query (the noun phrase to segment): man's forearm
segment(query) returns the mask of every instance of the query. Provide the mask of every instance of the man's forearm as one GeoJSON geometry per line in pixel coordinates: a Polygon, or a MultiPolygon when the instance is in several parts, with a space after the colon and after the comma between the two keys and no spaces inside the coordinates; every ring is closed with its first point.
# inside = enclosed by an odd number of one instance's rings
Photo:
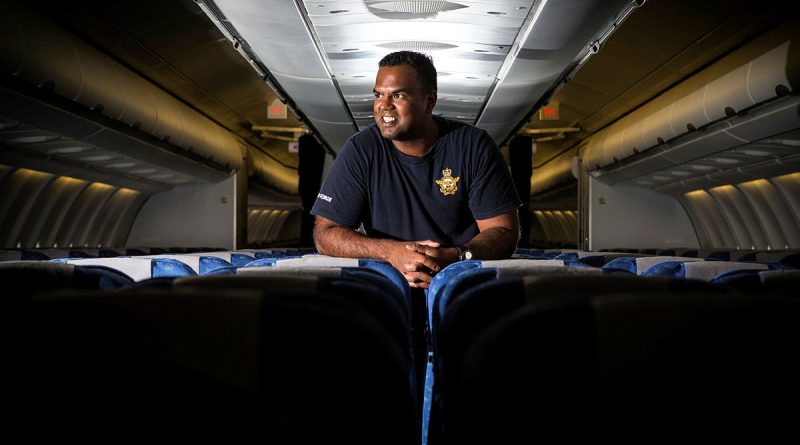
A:
{"type": "Polygon", "coordinates": [[[503,227],[494,227],[481,232],[466,244],[471,251],[476,259],[485,260],[496,260],[509,258],[515,251],[519,237],[519,233],[518,229],[503,227]]]}
{"type": "Polygon", "coordinates": [[[314,235],[316,247],[318,252],[325,255],[340,257],[359,258],[387,259],[389,255],[390,245],[395,244],[395,241],[382,239],[369,238],[347,227],[329,225],[321,227],[318,223],[315,227],[314,235]]]}

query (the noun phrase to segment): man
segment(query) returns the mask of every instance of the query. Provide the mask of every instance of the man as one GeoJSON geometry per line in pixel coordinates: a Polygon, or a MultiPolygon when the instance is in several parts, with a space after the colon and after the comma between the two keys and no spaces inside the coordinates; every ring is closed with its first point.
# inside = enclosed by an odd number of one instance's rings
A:
{"type": "Polygon", "coordinates": [[[346,142],[320,192],[311,213],[316,215],[315,240],[319,252],[331,256],[384,259],[402,272],[411,287],[427,288],[433,275],[449,264],[462,259],[506,259],[514,252],[519,236],[517,208],[520,204],[507,169],[498,149],[485,132],[469,125],[444,119],[432,114],[437,98],[436,71],[429,56],[409,51],[388,54],[380,61],[374,89],[374,124],[354,135],[346,142]],[[361,223],[367,236],[356,231],[361,223]]]}

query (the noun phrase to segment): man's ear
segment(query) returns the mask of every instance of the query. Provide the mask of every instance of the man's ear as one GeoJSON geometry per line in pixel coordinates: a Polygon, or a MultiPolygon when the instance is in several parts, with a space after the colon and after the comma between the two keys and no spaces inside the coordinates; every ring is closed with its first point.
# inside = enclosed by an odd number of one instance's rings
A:
{"type": "Polygon", "coordinates": [[[433,110],[437,101],[437,91],[433,90],[432,90],[428,92],[426,99],[427,102],[426,107],[426,113],[432,113],[433,110]]]}

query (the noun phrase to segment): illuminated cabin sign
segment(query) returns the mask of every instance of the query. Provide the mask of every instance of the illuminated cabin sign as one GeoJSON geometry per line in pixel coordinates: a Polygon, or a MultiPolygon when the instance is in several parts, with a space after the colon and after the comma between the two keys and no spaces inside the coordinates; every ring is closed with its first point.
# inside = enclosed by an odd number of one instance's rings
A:
{"type": "Polygon", "coordinates": [[[287,106],[280,101],[276,97],[268,107],[268,119],[287,119],[287,106]]]}
{"type": "Polygon", "coordinates": [[[543,121],[546,120],[559,120],[559,106],[558,102],[551,102],[545,106],[541,107],[539,111],[539,119],[543,121]]]}

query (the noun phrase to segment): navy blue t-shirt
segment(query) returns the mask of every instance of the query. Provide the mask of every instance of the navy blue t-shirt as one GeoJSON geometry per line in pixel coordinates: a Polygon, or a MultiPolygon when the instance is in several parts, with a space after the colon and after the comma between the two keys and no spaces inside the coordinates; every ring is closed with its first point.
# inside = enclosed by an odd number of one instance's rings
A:
{"type": "Polygon", "coordinates": [[[485,131],[469,125],[433,116],[439,127],[439,136],[430,152],[422,157],[408,156],[396,149],[391,141],[382,137],[376,125],[371,125],[353,136],[345,143],[320,191],[311,213],[329,219],[338,224],[355,229],[363,223],[367,236],[409,241],[430,239],[448,246],[457,246],[471,240],[479,231],[475,220],[495,217],[518,207],[520,203],[505,163],[497,147],[485,131]]]}

